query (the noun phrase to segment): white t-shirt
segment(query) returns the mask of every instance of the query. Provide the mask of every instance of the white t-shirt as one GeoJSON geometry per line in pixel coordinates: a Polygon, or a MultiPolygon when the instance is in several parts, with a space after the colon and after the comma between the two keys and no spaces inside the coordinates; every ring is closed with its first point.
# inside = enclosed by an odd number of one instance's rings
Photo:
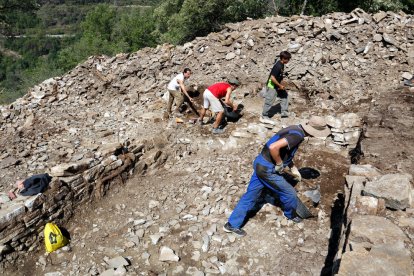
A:
{"type": "Polygon", "coordinates": [[[180,87],[178,81],[179,80],[183,81],[184,83],[184,77],[183,73],[179,73],[181,74],[176,75],[170,82],[167,87],[168,90],[176,90],[178,91],[180,87]]]}

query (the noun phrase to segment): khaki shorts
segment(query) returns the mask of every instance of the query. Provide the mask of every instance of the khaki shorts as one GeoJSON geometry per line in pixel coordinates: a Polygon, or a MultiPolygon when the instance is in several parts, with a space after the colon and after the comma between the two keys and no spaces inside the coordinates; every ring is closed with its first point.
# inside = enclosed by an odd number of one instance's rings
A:
{"type": "Polygon", "coordinates": [[[213,112],[223,112],[224,110],[223,106],[222,105],[218,99],[207,89],[206,89],[203,94],[204,103],[203,106],[206,110],[207,109],[211,106],[212,113],[213,112]]]}

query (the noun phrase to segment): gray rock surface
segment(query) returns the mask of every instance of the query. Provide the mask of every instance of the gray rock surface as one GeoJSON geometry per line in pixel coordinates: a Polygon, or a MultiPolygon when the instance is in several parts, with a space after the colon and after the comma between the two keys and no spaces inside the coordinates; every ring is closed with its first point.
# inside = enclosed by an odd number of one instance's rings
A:
{"type": "Polygon", "coordinates": [[[350,237],[349,238],[351,242],[360,243],[367,242],[371,244],[377,245],[382,244],[391,244],[396,243],[402,241],[406,241],[408,238],[400,228],[394,224],[389,220],[383,217],[375,216],[368,216],[356,215],[352,220],[350,237]]]}
{"type": "Polygon", "coordinates": [[[412,182],[412,176],[408,174],[387,174],[374,181],[367,182],[363,190],[363,194],[366,195],[384,199],[387,207],[394,209],[404,209],[410,207],[412,201],[411,197],[412,187],[411,180],[412,182]]]}
{"type": "Polygon", "coordinates": [[[344,254],[341,263],[338,275],[356,275],[360,276],[367,275],[401,275],[399,276],[407,275],[411,275],[413,271],[413,267],[411,263],[411,259],[409,250],[405,248],[402,242],[397,243],[376,245],[368,250],[363,249],[354,251],[350,251],[344,254]]]}

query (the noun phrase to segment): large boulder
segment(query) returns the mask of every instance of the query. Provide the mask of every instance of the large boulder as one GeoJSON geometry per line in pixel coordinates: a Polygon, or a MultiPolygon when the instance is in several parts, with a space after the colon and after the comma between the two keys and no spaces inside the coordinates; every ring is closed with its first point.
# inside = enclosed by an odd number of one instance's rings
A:
{"type": "Polygon", "coordinates": [[[363,191],[363,194],[366,195],[384,199],[387,207],[394,209],[404,209],[410,207],[411,201],[411,191],[412,189],[410,181],[412,180],[412,176],[408,174],[388,174],[381,177],[377,180],[367,182],[363,191]]]}

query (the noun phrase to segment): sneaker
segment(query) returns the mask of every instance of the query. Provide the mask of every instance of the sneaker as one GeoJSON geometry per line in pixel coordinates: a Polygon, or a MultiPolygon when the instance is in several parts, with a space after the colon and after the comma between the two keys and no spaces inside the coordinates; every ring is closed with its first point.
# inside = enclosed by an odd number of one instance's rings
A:
{"type": "Polygon", "coordinates": [[[224,133],[224,129],[217,128],[213,128],[212,131],[213,134],[220,134],[224,133]]]}
{"type": "Polygon", "coordinates": [[[213,124],[215,122],[216,118],[215,115],[214,117],[210,117],[208,121],[207,120],[207,124],[213,124]]]}
{"type": "Polygon", "coordinates": [[[281,113],[281,118],[287,118],[290,116],[288,114],[284,113],[282,115],[281,113]]]}
{"type": "Polygon", "coordinates": [[[411,80],[405,80],[404,83],[405,86],[414,87],[414,79],[409,79],[411,80]]]}
{"type": "Polygon", "coordinates": [[[292,219],[291,220],[296,223],[299,223],[303,221],[303,219],[298,216],[296,217],[295,217],[292,219]]]}
{"type": "Polygon", "coordinates": [[[241,237],[246,235],[246,232],[243,230],[239,228],[236,228],[232,227],[228,222],[223,226],[223,230],[228,233],[233,233],[241,237]]]}
{"type": "Polygon", "coordinates": [[[260,116],[262,117],[258,120],[262,123],[267,124],[276,125],[276,123],[267,116],[260,116]]]}

